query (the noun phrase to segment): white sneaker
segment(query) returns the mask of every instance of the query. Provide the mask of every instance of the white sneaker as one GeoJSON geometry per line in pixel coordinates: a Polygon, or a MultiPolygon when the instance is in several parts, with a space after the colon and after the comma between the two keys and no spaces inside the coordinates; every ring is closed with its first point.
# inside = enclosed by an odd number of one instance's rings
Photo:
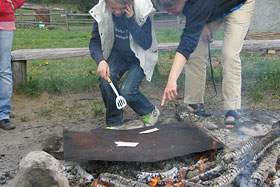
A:
{"type": "Polygon", "coordinates": [[[158,119],[158,118],[160,115],[160,111],[155,107],[153,111],[150,113],[142,117],[142,119],[146,127],[155,125],[157,123],[158,119]]]}

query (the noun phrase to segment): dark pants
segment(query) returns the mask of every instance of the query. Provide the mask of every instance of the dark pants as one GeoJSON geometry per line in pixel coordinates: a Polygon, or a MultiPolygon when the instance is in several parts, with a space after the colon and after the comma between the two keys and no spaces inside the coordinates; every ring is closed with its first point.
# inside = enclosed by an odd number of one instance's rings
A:
{"type": "MultiPolygon", "coordinates": [[[[119,92],[119,94],[125,98],[128,104],[138,115],[142,116],[150,113],[154,110],[154,105],[150,103],[148,99],[139,91],[139,87],[143,80],[145,76],[143,70],[140,66],[139,60],[135,57],[132,58],[122,57],[118,54],[114,52],[112,52],[107,62],[109,64],[110,72],[110,77],[113,83],[119,92]],[[126,76],[122,82],[119,89],[118,84],[121,78],[125,73],[127,72],[126,76]]],[[[101,92],[106,109],[106,120],[107,126],[117,126],[121,124],[123,119],[123,110],[117,109],[116,104],[116,95],[112,89],[107,81],[102,78],[99,78],[101,92]]]]}

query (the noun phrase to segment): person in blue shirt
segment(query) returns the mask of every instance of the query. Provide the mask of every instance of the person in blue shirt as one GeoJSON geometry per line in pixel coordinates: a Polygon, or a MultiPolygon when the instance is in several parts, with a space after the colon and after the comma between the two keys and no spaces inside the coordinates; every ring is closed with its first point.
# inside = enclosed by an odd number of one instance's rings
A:
{"type": "Polygon", "coordinates": [[[226,128],[233,128],[238,121],[239,116],[238,111],[241,107],[241,61],[239,56],[242,48],[244,39],[248,30],[251,18],[253,13],[255,0],[221,0],[217,1],[209,0],[154,0],[157,7],[168,12],[168,14],[178,16],[181,12],[186,18],[186,25],[181,36],[166,87],[163,94],[161,105],[163,106],[167,98],[172,101],[177,95],[177,80],[184,66],[185,68],[185,89],[184,102],[186,105],[186,109],[200,116],[207,116],[204,109],[204,94],[206,75],[206,71],[208,52],[208,42],[211,42],[214,34],[222,24],[224,24],[223,61],[223,78],[222,89],[224,101],[225,117],[224,124],[226,128]]]}
{"type": "Polygon", "coordinates": [[[129,105],[143,120],[146,126],[155,125],[161,112],[140,92],[139,87],[145,76],[148,81],[152,81],[151,80],[154,69],[158,59],[157,43],[151,22],[150,17],[154,11],[153,4],[148,0],[100,0],[98,4],[89,11],[94,19],[91,37],[89,47],[91,55],[98,67],[97,71],[99,75],[99,85],[106,109],[106,121],[108,129],[117,129],[123,121],[123,110],[116,107],[116,96],[107,81],[109,77],[117,88],[121,96],[123,96],[129,105]],[[122,78],[124,74],[125,76],[120,87],[117,86],[122,78]]]}

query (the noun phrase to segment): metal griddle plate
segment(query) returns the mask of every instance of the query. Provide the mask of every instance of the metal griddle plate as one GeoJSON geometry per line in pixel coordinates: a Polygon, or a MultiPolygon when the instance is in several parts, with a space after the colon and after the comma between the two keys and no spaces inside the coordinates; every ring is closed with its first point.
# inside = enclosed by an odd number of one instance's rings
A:
{"type": "MultiPolygon", "coordinates": [[[[117,161],[149,162],[153,162],[162,160],[166,160],[174,157],[186,155],[192,153],[202,152],[213,149],[213,143],[214,139],[199,129],[182,123],[174,123],[172,124],[155,126],[129,130],[117,130],[95,129],[90,132],[82,132],[64,131],[63,135],[64,147],[64,160],[81,161],[94,160],[117,161]],[[135,147],[118,147],[115,142],[119,141],[126,142],[138,142],[139,144],[135,147]],[[158,128],[159,130],[151,133],[143,134],[139,133],[153,128],[158,128]]],[[[225,147],[222,143],[216,141],[216,148],[219,149],[225,147]]]]}

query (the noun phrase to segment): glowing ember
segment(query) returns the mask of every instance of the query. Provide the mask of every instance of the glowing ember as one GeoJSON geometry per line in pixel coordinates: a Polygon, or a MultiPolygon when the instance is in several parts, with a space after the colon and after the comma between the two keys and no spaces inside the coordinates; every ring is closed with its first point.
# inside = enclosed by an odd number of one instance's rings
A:
{"type": "Polygon", "coordinates": [[[109,187],[105,185],[101,182],[100,183],[96,180],[95,180],[93,185],[95,186],[90,186],[91,187],[96,187],[98,185],[100,185],[104,187],[109,187]]]}
{"type": "Polygon", "coordinates": [[[156,187],[158,182],[162,182],[162,180],[161,180],[157,177],[156,177],[153,179],[152,180],[149,184],[151,186],[156,187]]]}

